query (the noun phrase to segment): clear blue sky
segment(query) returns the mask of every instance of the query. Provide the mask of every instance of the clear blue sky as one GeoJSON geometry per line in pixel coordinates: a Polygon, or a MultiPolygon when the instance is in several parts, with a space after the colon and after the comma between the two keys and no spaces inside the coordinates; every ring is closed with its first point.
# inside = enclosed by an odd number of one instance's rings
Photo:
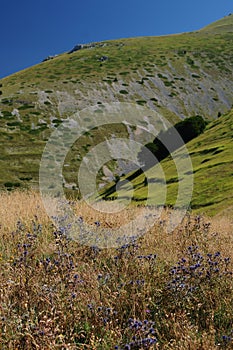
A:
{"type": "Polygon", "coordinates": [[[169,34],[196,30],[228,14],[233,11],[233,4],[232,0],[142,0],[119,0],[115,1],[107,0],[1,0],[0,13],[0,30],[1,34],[0,45],[0,78],[37,63],[49,55],[58,54],[71,49],[75,44],[121,38],[140,36],[169,34]]]}

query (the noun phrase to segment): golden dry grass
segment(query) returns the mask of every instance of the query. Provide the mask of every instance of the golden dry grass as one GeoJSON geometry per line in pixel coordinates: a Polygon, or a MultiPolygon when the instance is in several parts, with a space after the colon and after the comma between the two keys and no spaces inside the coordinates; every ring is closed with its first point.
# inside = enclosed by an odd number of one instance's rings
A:
{"type": "MultiPolygon", "coordinates": [[[[141,320],[148,319],[155,321],[155,330],[158,343],[150,347],[132,347],[132,349],[169,349],[190,350],[231,349],[232,342],[225,343],[220,339],[224,335],[230,336],[232,326],[232,277],[225,276],[224,257],[230,258],[230,263],[227,268],[232,270],[233,250],[232,218],[218,217],[208,219],[188,214],[180,225],[171,233],[167,233],[167,225],[171,212],[165,209],[157,223],[142,237],[137,241],[133,241],[123,248],[97,250],[83,246],[76,242],[64,240],[49,219],[38,192],[16,192],[0,194],[0,227],[1,277],[0,294],[1,304],[0,313],[2,317],[0,324],[2,349],[44,349],[76,349],[109,350],[114,348],[114,344],[121,344],[119,349],[124,349],[124,343],[129,342],[133,334],[127,325],[128,317],[141,320]],[[216,273],[216,277],[205,283],[196,276],[192,281],[199,291],[194,297],[167,289],[167,283],[172,279],[170,271],[183,256],[190,265],[195,259],[187,252],[187,247],[196,245],[204,258],[203,269],[208,270],[208,261],[207,254],[211,252],[213,261],[217,261],[213,254],[220,252],[219,268],[224,277],[216,273]],[[104,311],[106,307],[117,311],[117,316],[110,315],[110,321],[103,325],[104,311]],[[28,238],[28,233],[33,233],[32,224],[36,224],[35,239],[28,238]],[[75,273],[85,282],[74,284],[73,279],[75,273]],[[156,254],[156,259],[145,258],[151,254],[156,254]],[[94,312],[89,310],[86,304],[92,304],[94,312]],[[27,260],[23,258],[26,248],[27,260]],[[42,225],[41,234],[38,225],[42,225]]],[[[119,213],[107,214],[94,210],[83,202],[73,203],[74,211],[92,226],[97,220],[106,228],[119,227],[142,213],[144,209],[139,207],[126,209],[119,213]]],[[[139,331],[142,340],[145,332],[139,331]]]]}
{"type": "MultiPolygon", "coordinates": [[[[39,192],[27,191],[16,191],[12,192],[4,192],[0,193],[0,222],[2,234],[8,232],[14,231],[19,220],[26,224],[30,225],[32,221],[36,219],[42,225],[46,228],[44,232],[50,228],[52,223],[46,212],[39,192]]],[[[153,246],[164,258],[175,257],[178,250],[177,246],[188,244],[189,239],[188,235],[184,236],[185,227],[188,223],[193,221],[194,216],[186,216],[179,228],[169,235],[164,234],[166,231],[167,223],[169,219],[170,210],[166,209],[162,211],[160,216],[153,227],[146,236],[145,245],[149,247],[153,246]]],[[[135,207],[127,208],[115,213],[110,213],[93,209],[91,206],[84,202],[79,201],[72,207],[77,216],[82,217],[85,222],[93,226],[95,222],[100,222],[102,227],[112,228],[116,228],[126,224],[140,215],[146,210],[142,207],[135,207]]],[[[208,232],[208,245],[210,249],[216,249],[220,250],[233,258],[233,218],[229,215],[217,216],[213,217],[204,217],[204,223],[211,223],[208,232]]],[[[43,236],[46,238],[46,234],[43,236]]]]}

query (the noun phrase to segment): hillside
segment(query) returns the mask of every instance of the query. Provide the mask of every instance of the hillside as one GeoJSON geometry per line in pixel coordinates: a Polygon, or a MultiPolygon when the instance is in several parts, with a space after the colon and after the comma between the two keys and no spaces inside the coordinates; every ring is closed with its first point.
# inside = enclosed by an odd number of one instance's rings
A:
{"type": "Polygon", "coordinates": [[[233,32],[232,21],[232,14],[229,14],[229,15],[215,22],[210,24],[202,29],[201,32],[206,32],[214,34],[224,32],[229,32],[227,33],[233,32]]]}
{"type": "MultiPolygon", "coordinates": [[[[232,89],[233,63],[233,39],[232,35],[233,19],[232,14],[216,22],[199,31],[168,36],[125,39],[83,45],[71,53],[64,53],[25,70],[19,72],[0,81],[1,98],[0,103],[0,140],[2,147],[0,158],[0,187],[8,188],[29,186],[37,189],[39,165],[43,149],[51,133],[67,118],[72,118],[73,113],[91,105],[96,106],[96,112],[100,112],[105,103],[118,101],[123,102],[132,102],[158,112],[173,123],[188,116],[199,114],[210,120],[227,112],[233,104],[232,89]]],[[[113,136],[129,136],[134,139],[134,129],[130,130],[123,126],[117,128],[113,126],[95,131],[83,136],[73,155],[68,156],[69,163],[65,170],[65,188],[77,188],[76,177],[77,169],[83,156],[92,146],[101,141],[113,136]]],[[[101,177],[111,179],[115,170],[110,167],[101,177]]]]}
{"type": "MultiPolygon", "coordinates": [[[[215,214],[221,210],[229,208],[233,206],[233,158],[232,154],[233,126],[233,109],[230,112],[209,124],[204,133],[186,144],[192,161],[194,178],[194,188],[191,203],[191,208],[197,212],[206,212],[210,214],[215,214]]],[[[146,172],[147,180],[145,180],[145,174],[141,174],[133,179],[131,185],[127,183],[119,189],[117,193],[112,190],[114,184],[110,184],[102,193],[106,199],[123,198],[131,198],[132,184],[134,188],[133,199],[135,202],[143,204],[148,198],[148,187],[144,185],[153,181],[158,173],[157,168],[155,167],[146,172]]],[[[181,185],[184,180],[184,175],[179,177],[172,157],[167,157],[161,164],[166,177],[167,191],[167,196],[166,205],[174,205],[177,194],[178,184],[181,185]]],[[[174,158],[181,158],[182,153],[179,151],[173,153],[174,158]]],[[[163,177],[156,177],[156,183],[163,183],[163,177]]],[[[120,179],[123,181],[131,176],[133,178],[132,173],[120,179]]],[[[159,196],[158,189],[152,193],[152,196],[159,196]]],[[[153,197],[148,199],[153,203],[153,197]]],[[[159,203],[158,199],[154,199],[159,203]]]]}

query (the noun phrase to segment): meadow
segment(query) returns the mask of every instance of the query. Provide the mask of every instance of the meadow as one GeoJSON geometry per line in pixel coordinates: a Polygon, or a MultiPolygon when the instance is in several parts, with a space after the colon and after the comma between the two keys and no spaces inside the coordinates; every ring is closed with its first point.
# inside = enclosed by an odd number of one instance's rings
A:
{"type": "MultiPolygon", "coordinates": [[[[84,246],[68,237],[67,231],[60,220],[60,226],[56,227],[47,216],[42,204],[39,193],[31,191],[14,191],[0,193],[0,274],[0,339],[1,349],[23,350],[40,349],[90,349],[95,350],[106,349],[163,349],[196,350],[233,349],[233,287],[232,280],[233,254],[232,219],[223,216],[207,217],[188,213],[181,224],[171,233],[167,233],[166,227],[169,216],[169,210],[165,208],[157,224],[142,237],[131,236],[125,243],[116,248],[102,249],[96,246],[84,246]]],[[[141,206],[127,209],[121,213],[105,215],[91,209],[81,202],[72,202],[73,208],[80,222],[87,222],[95,227],[118,227],[140,213],[141,206]]]]}

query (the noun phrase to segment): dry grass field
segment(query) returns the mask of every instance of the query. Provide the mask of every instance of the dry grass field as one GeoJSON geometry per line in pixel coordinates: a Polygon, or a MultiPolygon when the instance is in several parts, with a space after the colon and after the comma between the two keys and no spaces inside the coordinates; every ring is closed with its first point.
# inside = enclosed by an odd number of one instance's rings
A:
{"type": "MultiPolygon", "coordinates": [[[[1,349],[45,349],[139,349],[170,349],[189,350],[232,349],[233,327],[233,286],[232,282],[233,260],[233,222],[230,215],[207,218],[187,214],[182,223],[171,233],[167,233],[166,226],[170,211],[164,210],[158,222],[142,237],[131,236],[125,244],[115,248],[101,249],[96,246],[84,246],[68,237],[63,226],[55,227],[46,214],[38,192],[15,192],[0,194],[0,319],[0,339],[1,349]]],[[[72,205],[79,218],[90,225],[111,228],[119,227],[141,213],[143,209],[139,207],[128,209],[116,214],[104,214],[94,210],[83,203],[76,202],[72,205]]]]}

